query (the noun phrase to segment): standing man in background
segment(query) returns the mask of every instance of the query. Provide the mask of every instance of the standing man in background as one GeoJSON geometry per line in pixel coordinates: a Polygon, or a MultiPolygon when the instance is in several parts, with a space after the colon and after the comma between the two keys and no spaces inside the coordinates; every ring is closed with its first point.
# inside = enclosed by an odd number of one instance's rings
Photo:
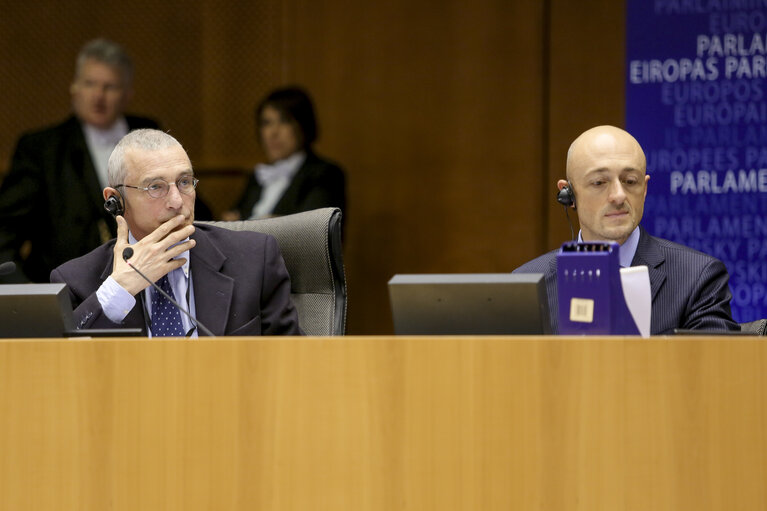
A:
{"type": "Polygon", "coordinates": [[[125,110],[132,96],[133,66],[130,58],[118,44],[102,39],[97,39],[87,43],[77,56],[75,75],[70,88],[73,114],[60,124],[21,136],[16,145],[9,172],[0,186],[0,262],[15,260],[19,268],[7,281],[48,282],[51,270],[66,261],[86,253],[116,235],[115,222],[103,208],[102,189],[107,186],[107,161],[118,141],[131,130],[142,128],[158,128],[157,123],[149,119],[125,115],[125,110]]]}

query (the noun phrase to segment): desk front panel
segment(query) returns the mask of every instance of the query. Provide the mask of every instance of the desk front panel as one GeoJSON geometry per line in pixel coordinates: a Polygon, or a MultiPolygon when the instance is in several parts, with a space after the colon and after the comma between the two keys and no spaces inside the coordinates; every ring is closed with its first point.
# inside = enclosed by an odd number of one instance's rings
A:
{"type": "Polygon", "coordinates": [[[767,509],[767,344],[756,338],[692,338],[378,337],[337,338],[225,338],[209,340],[0,340],[0,509],[136,510],[140,509],[487,510],[530,509],[767,509]]]}

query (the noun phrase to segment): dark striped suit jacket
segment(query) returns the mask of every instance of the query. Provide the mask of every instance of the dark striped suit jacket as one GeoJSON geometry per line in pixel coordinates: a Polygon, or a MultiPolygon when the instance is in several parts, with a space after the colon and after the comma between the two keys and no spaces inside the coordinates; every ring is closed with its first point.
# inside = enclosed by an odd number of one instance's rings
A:
{"type": "MultiPolygon", "coordinates": [[[[646,265],[648,269],[652,296],[651,335],[671,334],[675,328],[710,331],[738,331],[741,327],[731,318],[730,301],[732,297],[728,284],[729,276],[723,262],[703,253],[667,240],[650,236],[640,225],[640,237],[636,253],[632,261],[632,266],[646,265]]],[[[517,268],[513,273],[544,273],[551,317],[552,332],[558,333],[558,300],[556,254],[560,251],[556,249],[517,268]]]]}

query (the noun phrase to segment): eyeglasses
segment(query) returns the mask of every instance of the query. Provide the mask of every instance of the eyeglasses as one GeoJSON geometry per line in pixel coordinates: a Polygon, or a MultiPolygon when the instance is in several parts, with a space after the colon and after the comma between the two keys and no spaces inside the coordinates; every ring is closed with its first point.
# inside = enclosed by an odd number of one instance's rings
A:
{"type": "MultiPolygon", "coordinates": [[[[122,187],[133,188],[147,192],[150,197],[155,198],[160,198],[165,197],[168,193],[171,185],[163,179],[157,179],[149,183],[148,187],[142,187],[124,184],[115,185],[115,188],[122,187]]],[[[174,184],[181,193],[189,195],[194,191],[199,181],[200,180],[191,176],[181,176],[174,184]]]]}

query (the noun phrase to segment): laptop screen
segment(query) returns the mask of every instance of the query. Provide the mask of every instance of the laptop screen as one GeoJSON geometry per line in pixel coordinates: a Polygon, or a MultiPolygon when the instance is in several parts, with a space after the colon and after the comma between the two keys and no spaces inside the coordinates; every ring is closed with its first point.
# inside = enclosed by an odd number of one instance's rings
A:
{"type": "Polygon", "coordinates": [[[542,274],[399,274],[390,279],[388,285],[395,335],[533,335],[550,333],[550,321],[545,284],[542,274]]]}

